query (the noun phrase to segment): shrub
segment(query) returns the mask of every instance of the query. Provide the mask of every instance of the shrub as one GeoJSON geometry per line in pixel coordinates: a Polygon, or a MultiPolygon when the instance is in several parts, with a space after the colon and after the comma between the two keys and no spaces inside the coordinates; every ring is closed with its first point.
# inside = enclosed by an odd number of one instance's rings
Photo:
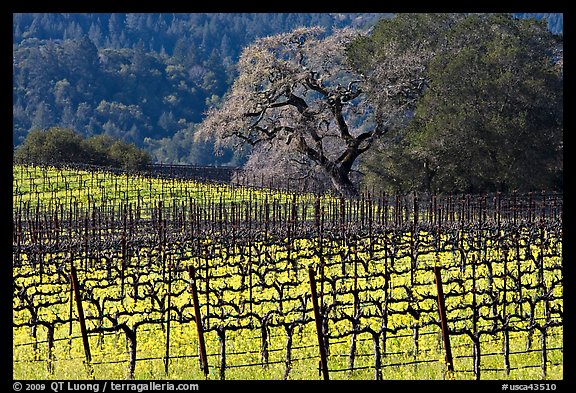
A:
{"type": "Polygon", "coordinates": [[[150,154],[134,145],[124,142],[105,135],[97,135],[84,139],[72,129],[54,127],[47,130],[34,130],[30,131],[24,143],[14,151],[14,162],[25,163],[54,164],[63,163],[84,163],[102,166],[107,166],[131,170],[142,169],[151,162],[150,154]]]}

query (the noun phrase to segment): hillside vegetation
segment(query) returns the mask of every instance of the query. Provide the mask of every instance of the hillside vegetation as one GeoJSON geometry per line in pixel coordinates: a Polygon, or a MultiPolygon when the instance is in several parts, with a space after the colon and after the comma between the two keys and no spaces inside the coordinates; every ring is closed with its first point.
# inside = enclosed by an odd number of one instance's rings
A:
{"type": "Polygon", "coordinates": [[[329,29],[346,26],[365,27],[374,24],[383,14],[268,13],[264,14],[127,14],[15,14],[13,27],[14,37],[13,132],[14,146],[21,144],[30,130],[55,126],[73,129],[86,136],[104,133],[145,148],[160,162],[207,164],[237,163],[243,161],[229,150],[221,156],[214,156],[211,143],[194,143],[191,138],[207,107],[219,101],[236,77],[235,65],[242,49],[256,38],[290,30],[299,26],[319,25],[329,29]]]}

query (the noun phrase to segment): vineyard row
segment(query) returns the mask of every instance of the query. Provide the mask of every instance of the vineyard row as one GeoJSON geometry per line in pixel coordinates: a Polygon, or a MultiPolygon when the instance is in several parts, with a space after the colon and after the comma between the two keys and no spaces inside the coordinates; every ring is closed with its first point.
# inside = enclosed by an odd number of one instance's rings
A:
{"type": "MultiPolygon", "coordinates": [[[[503,362],[507,371],[531,365],[511,363],[511,337],[523,332],[527,340],[526,351],[533,351],[533,336],[538,333],[543,377],[550,363],[548,341],[562,326],[562,236],[561,214],[549,211],[528,221],[505,213],[496,221],[480,213],[482,221],[454,222],[447,220],[428,222],[417,215],[410,220],[371,221],[369,212],[365,222],[345,219],[358,201],[348,203],[337,217],[321,206],[289,203],[279,225],[274,223],[273,214],[261,222],[249,214],[247,222],[230,212],[219,221],[200,214],[183,215],[186,210],[160,204],[150,219],[138,220],[128,207],[118,210],[93,210],[82,219],[64,224],[62,211],[14,221],[14,329],[47,328],[48,346],[53,351],[55,331],[80,321],[74,314],[71,269],[78,271],[80,301],[86,309],[85,325],[92,336],[114,331],[124,333],[131,349],[129,361],[128,375],[133,376],[136,368],[138,333],[143,325],[162,325],[167,369],[170,357],[170,326],[200,326],[203,333],[218,336],[220,378],[225,378],[225,370],[247,364],[285,364],[285,378],[295,362],[314,358],[313,352],[294,358],[293,349],[312,345],[309,339],[297,339],[296,331],[316,332],[328,362],[343,356],[348,362],[346,369],[372,368],[376,379],[382,378],[382,368],[411,362],[392,361],[386,366],[382,359],[404,349],[390,348],[396,338],[411,336],[410,351],[422,355],[431,349],[426,335],[442,335],[435,267],[440,268],[449,337],[473,348],[471,369],[456,363],[470,354],[458,353],[453,360],[456,372],[471,372],[480,379],[484,343],[487,337],[501,341],[503,362]],[[262,361],[227,364],[226,343],[256,334],[262,361]],[[191,296],[191,282],[197,284],[197,303],[191,296]],[[318,296],[318,317],[314,315],[313,294],[318,296]],[[283,344],[271,343],[274,336],[286,337],[283,344]],[[341,354],[342,340],[347,342],[350,350],[341,354]],[[358,364],[358,360],[370,358],[373,362],[358,364]],[[276,353],[283,353],[285,357],[270,359],[276,353]],[[372,342],[371,350],[359,343],[372,342]]],[[[414,364],[440,361],[417,356],[414,364]]],[[[188,356],[185,345],[176,356],[188,356]]]]}

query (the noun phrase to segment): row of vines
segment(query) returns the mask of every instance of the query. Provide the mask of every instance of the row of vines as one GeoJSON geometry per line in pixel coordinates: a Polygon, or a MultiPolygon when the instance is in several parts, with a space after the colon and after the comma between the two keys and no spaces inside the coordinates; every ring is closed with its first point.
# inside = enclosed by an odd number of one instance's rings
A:
{"type": "Polygon", "coordinates": [[[76,377],[100,377],[110,365],[123,365],[123,377],[135,378],[145,363],[161,364],[165,376],[189,364],[209,378],[246,377],[298,378],[304,370],[315,370],[316,377],[377,379],[404,378],[411,373],[429,378],[521,378],[525,370],[538,369],[542,379],[562,371],[563,280],[562,275],[562,195],[549,194],[460,196],[411,195],[407,196],[367,195],[353,201],[317,195],[215,185],[203,185],[187,181],[35,167],[17,167],[14,173],[13,238],[13,301],[14,365],[42,364],[50,376],[70,362],[84,362],[86,371],[76,377]]]}

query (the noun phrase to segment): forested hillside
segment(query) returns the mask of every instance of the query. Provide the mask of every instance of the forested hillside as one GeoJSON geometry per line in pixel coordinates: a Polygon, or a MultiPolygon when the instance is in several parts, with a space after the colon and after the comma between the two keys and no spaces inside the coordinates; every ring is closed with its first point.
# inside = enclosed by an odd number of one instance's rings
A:
{"type": "MultiPolygon", "coordinates": [[[[271,13],[169,14],[121,13],[107,14],[31,14],[13,14],[13,146],[21,144],[30,130],[48,128],[54,126],[71,128],[85,136],[101,134],[131,142],[149,151],[156,161],[207,164],[240,164],[244,158],[227,151],[216,158],[210,142],[194,142],[192,137],[210,104],[219,102],[236,77],[236,63],[241,50],[256,38],[288,31],[300,26],[322,26],[329,32],[334,28],[349,26],[368,28],[381,18],[392,14],[271,13]]],[[[547,18],[550,31],[562,32],[563,14],[515,14],[519,17],[547,18]]]]}
{"type": "Polygon", "coordinates": [[[134,143],[150,151],[157,161],[205,164],[237,164],[243,157],[234,157],[230,151],[216,158],[210,143],[193,143],[192,136],[208,105],[219,101],[236,77],[235,64],[242,49],[256,38],[290,30],[299,26],[321,25],[328,30],[342,26],[370,27],[384,14],[331,14],[325,13],[287,14],[115,14],[13,14],[13,77],[13,134],[15,146],[20,145],[30,130],[55,126],[71,128],[86,136],[102,133],[134,143]]]}

